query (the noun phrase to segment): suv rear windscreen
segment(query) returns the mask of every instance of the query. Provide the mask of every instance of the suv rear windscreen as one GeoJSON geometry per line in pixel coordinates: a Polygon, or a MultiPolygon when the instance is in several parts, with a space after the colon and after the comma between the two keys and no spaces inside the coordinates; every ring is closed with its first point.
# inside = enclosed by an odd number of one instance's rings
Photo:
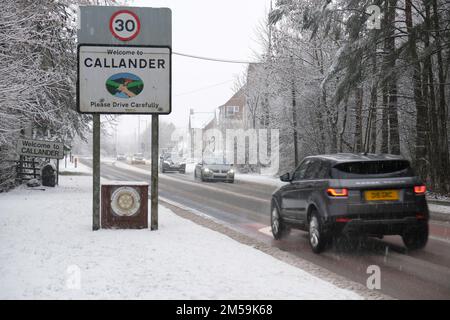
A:
{"type": "Polygon", "coordinates": [[[403,160],[385,160],[381,161],[367,161],[343,163],[335,165],[332,169],[332,179],[354,179],[377,178],[402,177],[411,177],[415,175],[410,165],[409,161],[403,160]]]}

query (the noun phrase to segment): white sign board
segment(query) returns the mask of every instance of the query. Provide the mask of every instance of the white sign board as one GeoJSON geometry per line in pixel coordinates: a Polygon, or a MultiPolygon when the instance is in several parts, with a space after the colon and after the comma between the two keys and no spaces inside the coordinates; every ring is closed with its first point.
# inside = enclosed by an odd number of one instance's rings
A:
{"type": "Polygon", "coordinates": [[[45,158],[58,159],[64,159],[64,146],[62,142],[49,141],[45,141],[25,139],[19,139],[17,145],[17,153],[24,156],[45,158]]]}
{"type": "Polygon", "coordinates": [[[167,47],[95,45],[85,45],[81,44],[78,48],[78,110],[82,113],[159,114],[169,114],[171,110],[171,49],[167,47]]]}

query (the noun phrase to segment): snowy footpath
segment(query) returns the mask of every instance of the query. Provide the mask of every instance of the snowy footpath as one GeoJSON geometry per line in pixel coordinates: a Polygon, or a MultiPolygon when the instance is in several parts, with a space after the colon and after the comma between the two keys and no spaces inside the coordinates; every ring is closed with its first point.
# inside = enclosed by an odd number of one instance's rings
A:
{"type": "Polygon", "coordinates": [[[91,208],[92,178],[88,176],[60,176],[60,187],[41,190],[30,190],[24,187],[0,195],[0,299],[362,299],[359,295],[351,291],[341,289],[302,270],[287,264],[255,249],[235,241],[222,234],[200,226],[176,215],[164,207],[160,207],[160,217],[159,230],[154,232],[147,230],[109,230],[91,231],[91,208]]]}

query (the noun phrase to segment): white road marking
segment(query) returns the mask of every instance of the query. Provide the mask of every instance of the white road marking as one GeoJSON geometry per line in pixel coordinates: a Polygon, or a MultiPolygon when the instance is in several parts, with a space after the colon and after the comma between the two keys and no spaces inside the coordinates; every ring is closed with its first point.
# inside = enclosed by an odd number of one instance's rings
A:
{"type": "Polygon", "coordinates": [[[441,238],[434,236],[429,236],[429,239],[434,239],[432,240],[440,241],[445,243],[450,244],[450,240],[448,239],[441,238]]]}
{"type": "MultiPolygon", "coordinates": [[[[157,197],[163,201],[173,206],[178,207],[178,208],[192,213],[196,215],[223,225],[228,225],[223,221],[218,219],[203,212],[190,207],[184,205],[180,203],[161,196],[157,197]]],[[[150,192],[149,195],[150,197],[150,192]]]]}
{"type": "Polygon", "coordinates": [[[273,236],[272,233],[271,226],[267,226],[269,227],[265,227],[258,230],[260,232],[271,237],[273,236]]]}

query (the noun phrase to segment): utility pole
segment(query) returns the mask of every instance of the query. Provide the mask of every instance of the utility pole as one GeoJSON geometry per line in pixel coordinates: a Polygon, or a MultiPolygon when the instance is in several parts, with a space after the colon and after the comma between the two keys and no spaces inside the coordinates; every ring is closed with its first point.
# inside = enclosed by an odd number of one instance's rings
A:
{"type": "Polygon", "coordinates": [[[151,230],[158,230],[158,178],[159,180],[158,173],[159,151],[159,115],[153,113],[152,118],[152,132],[151,136],[152,144],[151,174],[151,230]]]}
{"type": "MultiPolygon", "coordinates": [[[[148,120],[146,116],[145,123],[145,132],[148,136],[149,131],[148,128],[148,120]]],[[[145,138],[146,142],[144,148],[144,152],[147,152],[149,148],[150,144],[147,142],[150,142],[146,139],[145,138]]]]}
{"type": "Polygon", "coordinates": [[[135,143],[137,147],[136,148],[133,152],[133,153],[137,153],[139,149],[137,148],[139,148],[138,143],[138,134],[137,130],[139,129],[135,128],[135,136],[134,143],[135,143]]]}
{"type": "Polygon", "coordinates": [[[140,126],[141,118],[140,120],[140,115],[138,115],[138,139],[137,137],[138,141],[138,148],[137,152],[140,153],[141,151],[141,141],[140,137],[141,133],[140,126]]]}
{"type": "Polygon", "coordinates": [[[100,114],[93,114],[93,230],[95,231],[100,229],[100,114]]]}

